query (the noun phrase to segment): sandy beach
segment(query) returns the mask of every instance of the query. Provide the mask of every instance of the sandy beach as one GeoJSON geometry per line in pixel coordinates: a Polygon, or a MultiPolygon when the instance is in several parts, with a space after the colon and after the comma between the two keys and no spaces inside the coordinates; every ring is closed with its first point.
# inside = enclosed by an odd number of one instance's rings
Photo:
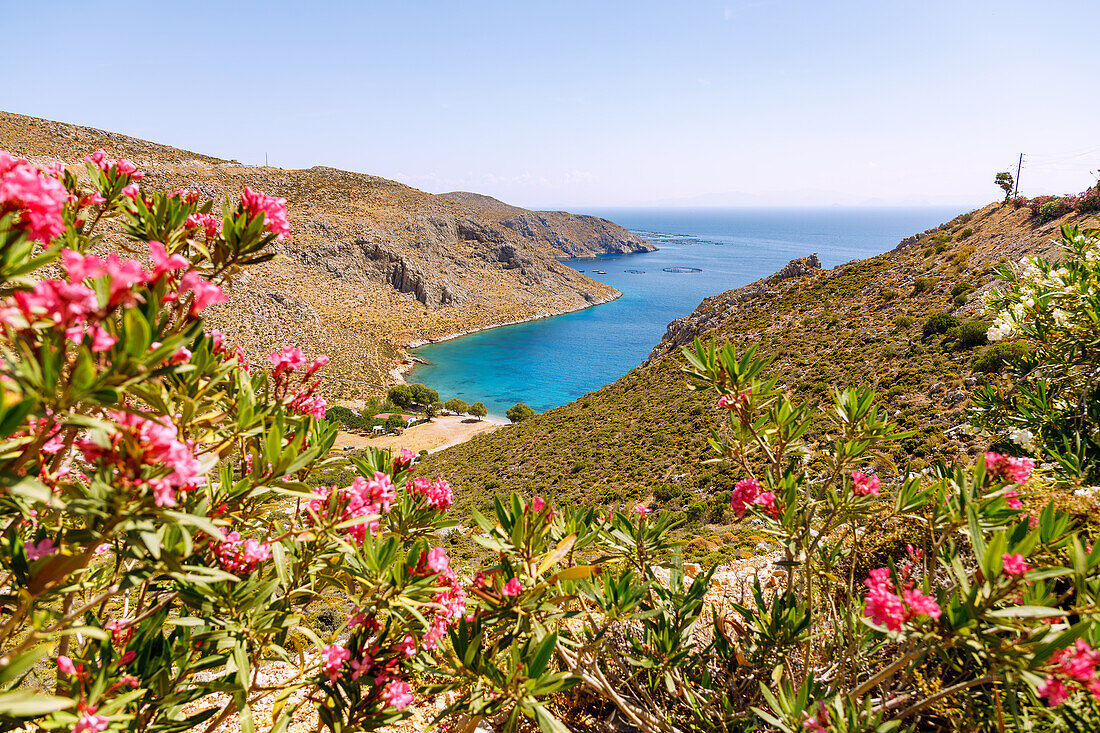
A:
{"type": "Polygon", "coordinates": [[[337,437],[336,448],[341,449],[349,445],[355,448],[373,447],[387,449],[395,449],[406,448],[418,453],[423,450],[432,453],[467,441],[476,434],[491,431],[509,423],[505,420],[489,417],[479,420],[466,416],[441,416],[435,418],[430,422],[415,426],[406,430],[403,435],[374,437],[341,431],[337,437]]]}

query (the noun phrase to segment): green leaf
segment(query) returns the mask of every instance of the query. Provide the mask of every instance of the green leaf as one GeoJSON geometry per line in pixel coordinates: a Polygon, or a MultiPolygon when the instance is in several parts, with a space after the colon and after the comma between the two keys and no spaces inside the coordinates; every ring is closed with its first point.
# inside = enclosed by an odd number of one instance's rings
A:
{"type": "Polygon", "coordinates": [[[75,700],[63,697],[48,695],[28,690],[20,690],[10,692],[0,693],[0,715],[9,717],[22,718],[37,717],[68,708],[76,704],[75,700]]]}

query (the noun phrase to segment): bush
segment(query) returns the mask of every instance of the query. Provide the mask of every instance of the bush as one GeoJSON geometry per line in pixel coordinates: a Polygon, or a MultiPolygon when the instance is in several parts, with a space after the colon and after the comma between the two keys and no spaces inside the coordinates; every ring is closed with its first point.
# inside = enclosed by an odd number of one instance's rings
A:
{"type": "Polygon", "coordinates": [[[1018,343],[1001,343],[993,345],[976,356],[973,361],[974,370],[987,373],[994,373],[999,372],[1007,365],[1023,359],[1029,353],[1026,344],[1018,343]]]}
{"type": "Polygon", "coordinates": [[[880,291],[879,297],[884,301],[890,301],[897,297],[897,292],[891,289],[884,289],[880,291]]]}
{"type": "Polygon", "coordinates": [[[966,294],[973,291],[976,288],[971,284],[967,282],[959,282],[953,286],[950,293],[953,298],[961,294],[965,295],[966,294]]]}
{"type": "Polygon", "coordinates": [[[960,293],[952,298],[952,304],[956,307],[960,307],[964,305],[968,302],[968,296],[964,293],[960,293]]]}
{"type": "Polygon", "coordinates": [[[913,317],[907,316],[898,316],[895,320],[895,325],[900,329],[906,329],[912,326],[915,321],[913,317]]]}
{"type": "Polygon", "coordinates": [[[973,235],[974,231],[971,227],[965,227],[958,233],[957,240],[961,241],[966,239],[973,235]]]}
{"type": "Polygon", "coordinates": [[[987,339],[986,335],[991,323],[980,320],[972,320],[962,323],[958,328],[958,333],[956,339],[956,347],[960,349],[969,349],[987,343],[987,339]]]}
{"type": "Polygon", "coordinates": [[[510,421],[514,424],[530,418],[536,414],[534,410],[525,404],[521,402],[506,410],[506,415],[510,421]]]}
{"type": "Polygon", "coordinates": [[[923,325],[922,330],[922,336],[927,337],[937,334],[944,334],[950,329],[958,327],[960,323],[958,317],[943,311],[934,311],[927,319],[923,325]]]}
{"type": "Polygon", "coordinates": [[[932,278],[924,277],[919,277],[914,281],[913,292],[915,294],[926,292],[932,289],[935,283],[932,278]]]}

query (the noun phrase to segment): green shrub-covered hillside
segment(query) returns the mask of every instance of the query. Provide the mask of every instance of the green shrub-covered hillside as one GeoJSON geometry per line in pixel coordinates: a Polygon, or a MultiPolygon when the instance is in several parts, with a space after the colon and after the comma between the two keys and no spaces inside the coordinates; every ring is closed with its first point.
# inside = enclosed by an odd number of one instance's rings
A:
{"type": "Polygon", "coordinates": [[[685,512],[692,522],[721,525],[729,521],[729,493],[737,477],[726,468],[700,462],[707,454],[706,436],[720,414],[712,399],[690,391],[677,346],[694,336],[731,340],[740,350],[759,343],[761,356],[773,357],[782,385],[796,397],[830,398],[833,387],[871,385],[890,406],[901,426],[916,433],[893,452],[898,465],[916,468],[984,450],[985,440],[964,433],[961,415],[976,384],[1001,367],[1004,351],[1021,347],[987,343],[982,298],[995,281],[991,271],[999,262],[1055,252],[1059,224],[1088,218],[1073,216],[1043,224],[1024,207],[989,205],[901,243],[897,249],[879,256],[779,281],[760,282],[707,299],[690,317],[672,325],[679,340],[665,339],[648,362],[613,383],[574,402],[426,458],[422,471],[451,479],[460,504],[486,506],[493,495],[519,489],[559,501],[605,504],[643,500],[685,512]]]}

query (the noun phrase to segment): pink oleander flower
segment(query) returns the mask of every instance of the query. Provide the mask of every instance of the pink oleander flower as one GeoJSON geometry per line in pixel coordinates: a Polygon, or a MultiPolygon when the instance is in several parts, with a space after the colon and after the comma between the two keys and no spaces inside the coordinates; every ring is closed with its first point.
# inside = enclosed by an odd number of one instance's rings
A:
{"type": "Polygon", "coordinates": [[[806,711],[803,712],[804,720],[802,724],[802,728],[810,733],[827,733],[829,720],[828,710],[823,703],[819,703],[815,712],[812,716],[806,711]]]}
{"type": "Polygon", "coordinates": [[[137,166],[127,159],[118,159],[115,163],[114,167],[119,174],[128,175],[139,180],[144,177],[143,174],[134,175],[137,171],[137,166]]]}
{"type": "Polygon", "coordinates": [[[186,348],[181,348],[175,352],[169,360],[169,363],[173,365],[177,364],[186,363],[190,361],[192,357],[192,352],[186,348]]]}
{"type": "Polygon", "coordinates": [[[322,662],[322,674],[328,676],[330,681],[334,682],[339,678],[341,669],[344,663],[349,660],[351,656],[351,652],[347,649],[339,645],[330,645],[324,647],[321,652],[322,662]]]}
{"type": "Polygon", "coordinates": [[[71,659],[67,656],[63,655],[59,655],[56,660],[58,671],[66,675],[75,676],[77,672],[76,668],[71,659]]]}
{"type": "Polygon", "coordinates": [[[776,519],[779,514],[779,507],[777,503],[776,496],[771,492],[765,492],[756,496],[753,501],[753,505],[761,507],[762,512],[776,519]]]}
{"type": "Polygon", "coordinates": [[[762,487],[759,481],[754,477],[749,477],[738,482],[731,493],[731,508],[735,513],[739,519],[743,517],[749,507],[755,502],[756,498],[760,495],[762,487]]]}
{"type": "Polygon", "coordinates": [[[448,482],[442,478],[432,482],[424,478],[417,478],[405,483],[406,491],[411,494],[423,497],[429,506],[445,512],[453,503],[453,492],[448,482]]]}
{"type": "Polygon", "coordinates": [[[90,707],[82,711],[81,716],[72,729],[72,733],[99,733],[107,729],[110,722],[108,718],[95,713],[96,708],[90,707]]]}
{"type": "Polygon", "coordinates": [[[88,333],[92,338],[92,342],[90,347],[93,352],[100,353],[111,349],[118,341],[117,337],[110,334],[98,324],[93,324],[89,329],[88,333]]]}
{"type": "Polygon", "coordinates": [[[1070,679],[1084,683],[1090,682],[1095,676],[1097,666],[1100,661],[1100,651],[1093,650],[1086,641],[1078,639],[1073,646],[1057,651],[1052,660],[1059,665],[1055,671],[1070,679]]]}
{"type": "Polygon", "coordinates": [[[434,548],[427,553],[427,558],[426,562],[428,569],[435,573],[443,573],[449,569],[449,558],[445,550],[441,548],[434,548]]]}
{"type": "Polygon", "coordinates": [[[724,395],[719,398],[717,402],[717,406],[721,408],[732,409],[735,405],[735,401],[731,396],[724,395]]]}
{"type": "Polygon", "coordinates": [[[101,461],[129,475],[135,486],[147,483],[152,491],[157,506],[175,506],[176,490],[186,491],[202,484],[205,480],[203,469],[195,453],[195,445],[190,441],[184,442],[177,440],[177,430],[169,418],[163,416],[153,419],[137,414],[119,411],[107,413],[117,429],[110,437],[110,444],[105,446],[92,440],[80,440],[75,444],[83,453],[84,460],[90,463],[101,461]],[[167,475],[160,475],[147,481],[139,475],[133,475],[135,464],[148,469],[171,469],[167,475]]]}
{"type": "Polygon", "coordinates": [[[1069,697],[1068,692],[1063,682],[1051,675],[1047,680],[1039,685],[1037,689],[1039,695],[1047,699],[1047,703],[1052,707],[1056,707],[1064,703],[1069,697]]]}
{"type": "Polygon", "coordinates": [[[1015,490],[1011,490],[1005,493],[1006,500],[1006,504],[1009,508],[1016,509],[1023,509],[1023,503],[1017,498],[1019,493],[1015,490]]]}
{"type": "MultiPolygon", "coordinates": [[[[168,195],[173,198],[178,198],[187,203],[194,203],[198,201],[200,194],[200,192],[196,190],[184,189],[175,189],[168,195]]],[[[186,224],[187,226],[191,226],[190,224],[186,224]]]]}
{"type": "Polygon", "coordinates": [[[55,554],[57,549],[53,542],[50,538],[44,538],[36,543],[29,541],[24,542],[24,551],[28,561],[33,561],[55,554]]]}
{"type": "Polygon", "coordinates": [[[938,619],[941,615],[941,610],[934,598],[926,595],[919,591],[912,589],[908,589],[903,591],[902,597],[909,608],[909,618],[918,615],[926,615],[934,619],[938,619]]]}
{"type": "Polygon", "coordinates": [[[994,452],[986,452],[985,457],[985,466],[987,471],[996,479],[1012,483],[1022,484],[1027,482],[1036,463],[1031,459],[1011,457],[994,452]]]}
{"type": "Polygon", "coordinates": [[[295,371],[305,364],[305,356],[301,349],[296,346],[285,346],[281,352],[272,353],[268,358],[269,362],[273,365],[275,374],[279,375],[285,371],[295,371]]]}
{"type": "Polygon", "coordinates": [[[209,239],[216,237],[218,233],[221,221],[211,214],[189,214],[185,221],[185,227],[189,229],[202,229],[205,236],[209,239]]]}
{"type": "Polygon", "coordinates": [[[312,376],[321,368],[325,366],[329,363],[329,358],[323,354],[318,356],[317,356],[307,369],[305,376],[307,378],[312,376]]]}
{"type": "Polygon", "coordinates": [[[135,181],[127,185],[121,190],[120,195],[135,201],[140,194],[140,187],[135,181]]]}
{"type": "Polygon", "coordinates": [[[233,532],[228,534],[222,543],[211,543],[216,558],[220,567],[228,572],[240,575],[252,572],[260,562],[269,559],[272,555],[269,543],[261,543],[254,539],[243,540],[238,532],[233,532]]]}
{"type": "Polygon", "coordinates": [[[410,685],[408,683],[399,681],[392,681],[386,687],[383,693],[383,697],[389,705],[393,706],[396,710],[402,710],[413,702],[410,685]]]}
{"type": "Polygon", "coordinates": [[[84,156],[83,160],[96,166],[102,171],[106,172],[110,168],[110,164],[107,160],[105,150],[99,149],[88,155],[84,156]]]}
{"type": "Polygon", "coordinates": [[[649,508],[642,504],[637,504],[634,508],[634,512],[638,514],[641,518],[645,518],[652,513],[652,509],[649,508]]]}
{"type": "Polygon", "coordinates": [[[523,589],[523,585],[517,578],[513,577],[503,586],[502,592],[504,596],[513,597],[519,595],[523,589]]]}
{"type": "Polygon", "coordinates": [[[0,151],[0,215],[16,211],[17,215],[15,226],[26,231],[30,239],[46,244],[64,232],[63,208],[70,196],[63,184],[23,159],[16,159],[6,151],[0,151]]]}
{"type": "Polygon", "coordinates": [[[852,471],[851,476],[853,483],[853,493],[858,496],[875,495],[880,495],[880,479],[875,475],[869,475],[856,471],[852,471]]]}
{"type": "Polygon", "coordinates": [[[256,192],[246,186],[241,195],[241,203],[244,210],[248,212],[250,217],[263,216],[265,226],[267,230],[281,240],[291,231],[287,218],[286,199],[266,195],[260,192],[256,192]]]}
{"type": "Polygon", "coordinates": [[[530,505],[531,512],[536,514],[540,513],[543,509],[545,505],[545,500],[540,496],[536,496],[531,500],[530,505]]]}
{"type": "Polygon", "coordinates": [[[397,454],[392,457],[392,464],[396,472],[397,471],[402,470],[412,465],[416,458],[417,454],[409,449],[401,448],[397,454]]]}
{"type": "Polygon", "coordinates": [[[1022,576],[1028,572],[1031,568],[1026,562],[1022,554],[1016,553],[1014,554],[1005,554],[1001,556],[1004,571],[1007,575],[1014,576],[1022,576]]]}
{"type": "Polygon", "coordinates": [[[104,203],[107,200],[98,192],[93,192],[90,194],[86,195],[81,198],[78,205],[82,208],[104,203]]]}
{"type": "Polygon", "coordinates": [[[119,662],[119,666],[124,666],[128,664],[134,660],[137,656],[136,651],[132,650],[128,650],[120,657],[119,662]]]}
{"type": "Polygon", "coordinates": [[[914,548],[914,546],[910,544],[906,544],[906,552],[909,557],[914,561],[918,561],[923,558],[924,554],[924,550],[919,548],[914,548]]]}
{"type": "Polygon", "coordinates": [[[415,638],[412,636],[407,634],[398,646],[398,651],[409,659],[417,653],[417,644],[415,638]]]}
{"type": "Polygon", "coordinates": [[[189,291],[194,293],[193,299],[190,309],[190,315],[193,319],[203,310],[210,305],[227,302],[228,297],[221,288],[205,279],[196,271],[190,270],[181,279],[177,297],[182,297],[189,291]]]}
{"type": "Polygon", "coordinates": [[[926,615],[934,619],[940,618],[941,610],[935,600],[917,590],[905,589],[899,598],[888,568],[879,568],[871,571],[870,576],[863,582],[868,589],[865,601],[864,616],[870,618],[875,624],[883,626],[892,631],[899,631],[903,624],[915,616],[926,615]]]}
{"type": "Polygon", "coordinates": [[[154,268],[151,279],[155,281],[160,279],[164,275],[170,272],[186,268],[190,265],[189,261],[184,257],[177,253],[168,255],[163,244],[152,240],[149,244],[150,257],[154,264],[154,268]]]}

